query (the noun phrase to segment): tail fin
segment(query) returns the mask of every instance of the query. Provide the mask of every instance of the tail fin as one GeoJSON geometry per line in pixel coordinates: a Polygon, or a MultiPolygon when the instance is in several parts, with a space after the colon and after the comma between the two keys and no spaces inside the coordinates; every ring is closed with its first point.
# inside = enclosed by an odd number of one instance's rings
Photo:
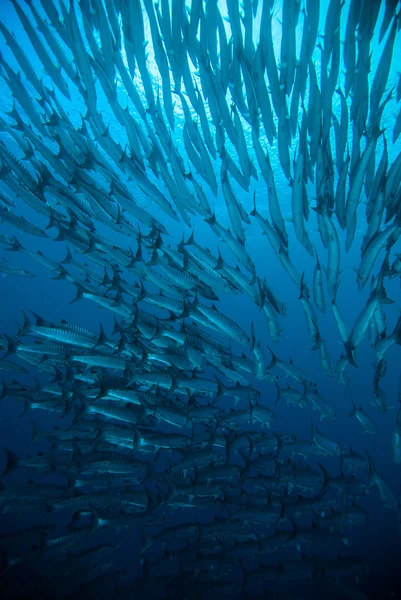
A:
{"type": "Polygon", "coordinates": [[[101,322],[99,322],[99,326],[100,330],[98,338],[94,347],[97,348],[98,346],[105,345],[107,338],[103,328],[103,326],[101,322]]]}
{"type": "Polygon", "coordinates": [[[18,467],[19,459],[19,457],[15,454],[9,450],[5,449],[3,450],[6,454],[7,459],[6,466],[3,472],[3,476],[7,475],[13,471],[18,467]]]}
{"type": "Polygon", "coordinates": [[[256,191],[254,191],[254,206],[253,210],[249,213],[251,217],[252,216],[256,216],[258,214],[256,204],[256,191]]]}
{"type": "Polygon", "coordinates": [[[70,249],[68,245],[66,247],[66,256],[61,262],[60,260],[60,264],[69,264],[73,262],[73,257],[70,249]]]}
{"type": "Polygon", "coordinates": [[[322,471],[324,479],[320,494],[318,495],[322,495],[330,486],[331,482],[331,477],[326,468],[320,463],[318,463],[319,466],[322,471]]]}
{"type": "Polygon", "coordinates": [[[274,383],[277,389],[277,395],[275,403],[276,405],[281,397],[281,389],[276,380],[274,380],[274,383]]]}
{"type": "Polygon", "coordinates": [[[353,367],[358,368],[358,366],[356,362],[355,361],[353,354],[355,347],[352,343],[352,339],[348,339],[344,346],[345,346],[347,360],[353,367]]]}
{"type": "Polygon", "coordinates": [[[30,420],[32,427],[32,436],[31,440],[28,445],[30,446],[32,444],[42,439],[43,436],[41,431],[36,423],[31,419],[30,420]]]}
{"type": "Polygon", "coordinates": [[[29,331],[32,326],[32,324],[29,320],[25,312],[23,311],[22,311],[24,319],[24,323],[21,325],[19,330],[17,334],[17,336],[21,336],[24,335],[29,331]]]}
{"type": "Polygon", "coordinates": [[[218,388],[216,394],[215,401],[216,401],[224,396],[225,391],[225,387],[222,381],[214,374],[214,377],[217,383],[218,388]]]}
{"type": "MultiPolygon", "coordinates": [[[[71,299],[69,303],[70,304],[74,303],[82,299],[83,297],[84,291],[85,291],[83,287],[76,282],[74,282],[77,292],[75,298],[71,299]]],[[[58,275],[58,276],[53,279],[59,279],[60,277],[60,275],[58,275]]]]}
{"type": "Polygon", "coordinates": [[[23,246],[15,236],[12,236],[13,240],[13,241],[12,245],[4,250],[8,251],[19,251],[24,250],[23,246]]]}
{"type": "MultiPolygon", "coordinates": [[[[50,279],[55,280],[67,280],[71,278],[71,276],[68,271],[62,266],[61,262],[58,266],[58,270],[56,272],[57,274],[53,277],[50,279]]],[[[75,285],[79,285],[75,282],[74,283],[75,285]]]]}
{"type": "Polygon", "coordinates": [[[152,253],[152,256],[150,261],[146,263],[146,266],[155,266],[160,264],[160,261],[159,256],[156,249],[154,249],[152,253]]]}
{"type": "Polygon", "coordinates": [[[217,263],[215,267],[214,266],[214,270],[220,270],[224,268],[224,261],[221,254],[219,247],[218,250],[219,255],[217,263]]]}
{"type": "Polygon", "coordinates": [[[401,345],[401,316],[400,316],[394,329],[393,334],[395,341],[398,345],[401,345]]]}
{"type": "Polygon", "coordinates": [[[267,366],[266,370],[268,371],[275,367],[278,361],[278,359],[273,352],[270,347],[269,345],[268,348],[272,356],[272,359],[269,365],[267,366]]]}
{"type": "Polygon", "coordinates": [[[189,245],[193,245],[195,241],[194,236],[194,230],[192,230],[191,234],[187,240],[185,241],[184,242],[184,237],[180,245],[185,246],[189,245]]]}
{"type": "Polygon", "coordinates": [[[216,217],[214,213],[210,218],[204,219],[205,222],[212,226],[216,224],[216,217]]]}
{"type": "Polygon", "coordinates": [[[372,459],[366,450],[365,451],[368,460],[369,470],[369,474],[368,489],[370,489],[377,483],[378,475],[372,459]]]}
{"type": "Polygon", "coordinates": [[[244,461],[245,462],[245,466],[243,468],[243,472],[240,478],[239,482],[242,482],[243,480],[247,475],[252,466],[252,462],[249,457],[245,455],[242,451],[239,451],[239,453],[244,461]]]}
{"type": "Polygon", "coordinates": [[[351,412],[349,413],[348,417],[352,417],[356,415],[356,407],[354,403],[352,397],[351,400],[353,408],[351,412]]]}
{"type": "Polygon", "coordinates": [[[384,275],[382,270],[379,274],[377,279],[375,288],[374,293],[378,295],[380,303],[383,304],[394,304],[394,301],[388,298],[383,283],[384,275]]]}
{"type": "MultiPolygon", "coordinates": [[[[2,356],[2,360],[9,356],[15,353],[17,349],[17,345],[13,339],[7,335],[3,334],[6,340],[7,344],[7,348],[6,353],[2,356]]],[[[0,400],[2,399],[1,397],[0,400]]]]}

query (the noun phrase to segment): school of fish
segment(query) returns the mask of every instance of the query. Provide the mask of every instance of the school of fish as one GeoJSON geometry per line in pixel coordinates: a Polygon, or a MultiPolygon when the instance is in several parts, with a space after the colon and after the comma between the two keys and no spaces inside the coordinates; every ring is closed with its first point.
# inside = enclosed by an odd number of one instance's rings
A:
{"type": "Polygon", "coordinates": [[[359,587],[369,566],[364,557],[352,553],[353,527],[364,527],[369,517],[363,498],[376,492],[384,508],[394,514],[394,530],[401,521],[397,490],[380,475],[369,453],[325,434],[325,422],[336,419],[336,407],[321,394],[313,377],[274,347],[286,330],[286,308],[268,268],[275,259],[304,314],[309,337],[304,348],[318,354],[323,375],[342,384],[356,428],[376,436],[381,414],[393,409],[393,456],[395,465],[401,464],[401,398],[387,399],[380,383],[388,375],[386,357],[401,344],[401,319],[388,325],[387,310],[401,298],[389,297],[385,286],[401,274],[401,254],[396,253],[401,231],[401,153],[394,153],[401,130],[401,76],[391,85],[394,56],[401,56],[400,0],[331,0],[323,6],[320,0],[204,0],[6,0],[0,15],[0,76],[6,92],[0,115],[0,272],[7,276],[34,277],[35,262],[75,291],[71,301],[100,307],[114,316],[114,331],[100,323],[97,331],[24,311],[17,332],[0,336],[0,404],[22,407],[13,428],[26,421],[31,432],[24,455],[7,448],[0,483],[1,522],[22,514],[32,520],[0,535],[0,584],[5,598],[217,598],[369,598],[359,587]],[[357,288],[370,290],[352,324],[343,317],[337,296],[348,252],[358,246],[357,288]],[[372,399],[350,397],[347,388],[355,370],[363,366],[357,349],[367,336],[372,348],[372,399]],[[311,427],[310,439],[299,439],[274,415],[275,403],[286,401],[289,414],[306,415],[311,427]],[[338,330],[338,356],[333,356],[322,334],[322,323],[330,312],[338,330]],[[239,323],[225,311],[232,297],[247,297],[253,307],[239,323]],[[39,249],[44,238],[64,250],[61,262],[39,249]],[[246,232],[254,227],[265,266],[261,268],[246,232]],[[21,37],[8,27],[4,13],[12,14],[24,33],[21,37]],[[396,107],[391,131],[382,124],[389,104],[396,107]],[[314,270],[299,268],[299,258],[314,262],[314,270]],[[55,416],[52,426],[43,427],[42,413],[55,416]],[[288,189],[289,209],[283,207],[281,185],[288,189]],[[131,568],[118,564],[121,553],[130,557],[131,568]],[[379,54],[372,73],[372,39],[379,54]],[[27,249],[25,239],[37,240],[37,250],[27,249]],[[24,269],[12,260],[17,253],[24,257],[24,269]],[[262,314],[266,330],[255,325],[262,314]]]}

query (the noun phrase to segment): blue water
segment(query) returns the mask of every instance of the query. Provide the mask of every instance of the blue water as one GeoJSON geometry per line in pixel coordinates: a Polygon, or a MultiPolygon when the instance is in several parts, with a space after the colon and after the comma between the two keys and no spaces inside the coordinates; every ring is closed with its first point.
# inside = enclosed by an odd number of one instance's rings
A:
{"type": "MultiPolygon", "coordinates": [[[[252,320],[268,364],[269,357],[268,345],[283,360],[291,359],[316,382],[319,392],[336,411],[336,420],[319,422],[317,412],[312,416],[322,432],[337,440],[342,448],[363,452],[367,450],[374,461],[377,471],[399,501],[401,484],[400,466],[393,463],[392,440],[398,408],[401,348],[393,344],[386,355],[387,373],[380,383],[391,409],[383,414],[370,404],[373,396],[374,353],[367,336],[357,350],[358,369],[347,367],[352,382],[347,387],[325,375],[320,365],[318,352],[313,352],[306,321],[299,298],[299,290],[287,275],[255,220],[246,227],[246,247],[255,264],[259,277],[267,280],[287,309],[285,317],[278,317],[282,331],[278,344],[271,341],[262,312],[244,295],[219,296],[218,309],[234,320],[249,334],[252,320]],[[348,417],[352,407],[351,397],[357,405],[361,405],[377,424],[378,435],[365,434],[357,421],[348,417]]],[[[0,256],[34,274],[35,278],[23,278],[7,275],[0,278],[0,332],[13,337],[17,331],[16,322],[22,323],[22,311],[33,311],[55,324],[60,320],[98,332],[100,321],[109,337],[113,332],[113,318],[110,312],[87,300],[71,304],[76,292],[71,282],[51,279],[52,273],[20,253],[9,253],[1,244],[0,256]]],[[[401,582],[399,566],[401,562],[400,539],[396,512],[384,508],[375,487],[359,502],[369,511],[369,520],[362,528],[352,527],[350,553],[366,557],[370,570],[361,580],[361,588],[368,598],[401,598],[401,582]]],[[[339,228],[341,248],[341,272],[337,303],[350,329],[371,293],[369,283],[362,292],[357,289],[355,271],[360,261],[360,247],[366,227],[365,206],[361,201],[358,216],[358,228],[352,248],[347,254],[344,250],[344,237],[339,228]]],[[[294,407],[283,400],[275,405],[276,391],[274,383],[255,381],[251,383],[261,391],[261,402],[275,411],[274,431],[291,433],[301,439],[309,439],[311,425],[311,409],[294,407]]],[[[269,147],[280,203],[287,227],[292,260],[311,288],[315,263],[296,239],[291,222],[291,190],[278,161],[277,146],[269,147]]],[[[0,405],[0,445],[21,456],[34,451],[26,446],[30,435],[29,414],[19,418],[22,406],[13,398],[6,398],[0,405]]],[[[6,223],[0,223],[0,233],[15,236],[27,250],[39,251],[60,262],[66,255],[66,243],[53,241],[57,230],[50,229],[46,240],[23,233],[6,223]]],[[[319,316],[319,327],[335,365],[343,350],[326,292],[326,313],[319,316]]],[[[177,245],[183,234],[188,237],[192,231],[185,224],[172,221],[138,190],[136,199],[167,226],[169,235],[163,237],[165,244],[177,245]]],[[[1,5],[1,21],[13,31],[41,77],[43,67],[34,54],[10,2],[3,1],[1,5]]],[[[234,258],[200,217],[192,217],[196,241],[216,255],[218,248],[227,262],[235,267],[234,258]]],[[[268,216],[266,185],[259,172],[259,181],[252,180],[248,194],[232,181],[234,191],[248,213],[252,210],[254,190],[261,215],[268,216]]],[[[125,531],[115,539],[122,542],[113,559],[114,566],[139,572],[139,561],[134,557],[139,547],[139,539],[133,548],[129,532],[125,531]]],[[[400,280],[396,277],[385,281],[387,296],[395,302],[385,306],[388,334],[393,330],[401,309],[400,280]]],[[[390,143],[394,117],[399,108],[393,99],[386,107],[382,122],[389,142],[389,165],[400,152],[401,141],[390,143]]],[[[110,122],[110,134],[124,146],[125,138],[103,95],[100,91],[100,107],[105,124],[110,122]]],[[[8,531],[35,523],[35,514],[13,514],[0,516],[1,527],[8,531]]],[[[47,227],[47,218],[37,214],[17,197],[13,197],[17,213],[41,228],[47,227]]],[[[306,227],[323,265],[326,256],[317,228],[316,214],[312,211],[306,227]]],[[[136,252],[135,242],[97,221],[97,230],[122,248],[132,246],[136,252]]],[[[72,121],[78,124],[83,101],[72,88],[72,103],[57,95],[72,121]]],[[[216,200],[204,186],[219,222],[227,228],[230,224],[221,191],[216,200]]],[[[187,164],[182,140],[183,116],[177,101],[174,139],[187,164]]],[[[397,83],[401,42],[398,34],[387,90],[397,83]]],[[[35,421],[45,431],[58,421],[43,411],[35,411],[35,421]]],[[[3,111],[12,108],[11,92],[0,78],[0,94],[3,111]]],[[[377,34],[371,42],[373,75],[384,43],[378,45],[377,34]]],[[[31,370],[29,376],[18,376],[18,381],[31,386],[33,374],[41,381],[46,380],[46,374],[31,370]]],[[[274,8],[275,43],[279,49],[280,2],[274,8]]],[[[339,459],[333,457],[323,460],[332,475],[339,475],[339,459]]],[[[16,70],[17,64],[8,47],[0,40],[0,51],[16,70]]],[[[21,154],[12,138],[1,132],[0,137],[17,156],[21,154]]],[[[243,121],[250,157],[254,157],[249,126],[243,121]]],[[[106,589],[97,589],[94,585],[93,597],[109,597],[106,589]]],[[[321,30],[323,33],[327,4],[321,2],[321,30]]],[[[35,452],[47,450],[48,444],[41,442],[34,446],[35,452]]],[[[343,13],[341,36],[344,35],[348,2],[343,13]]],[[[152,49],[149,44],[149,72],[154,68],[152,49]]],[[[6,383],[16,378],[13,374],[0,372],[6,383]]],[[[380,160],[383,145],[377,144],[376,168],[380,160]]],[[[314,186],[309,184],[310,205],[314,204],[314,186]]],[[[124,93],[119,82],[118,96],[125,107],[124,93]]],[[[392,258],[401,250],[399,241],[392,249],[392,258]]],[[[70,580],[67,591],[72,594],[75,588],[70,580]]],[[[384,256],[383,252],[375,267],[375,274],[384,256]]],[[[240,347],[233,342],[233,352],[241,352],[240,347]]],[[[286,385],[285,377],[280,373],[280,385],[286,385]]],[[[288,592],[298,593],[295,582],[288,592]]],[[[8,480],[18,481],[18,474],[13,474],[8,480]]],[[[308,459],[308,463],[317,468],[315,459],[308,459]]],[[[44,73],[44,82],[50,85],[50,78],[44,73]]],[[[339,107],[335,99],[334,109],[338,115],[339,107]]],[[[219,173],[220,166],[217,162],[214,169],[219,173]]],[[[226,6],[219,4],[223,15],[226,6]]],[[[383,2],[378,23],[384,11],[383,2]]],[[[316,53],[316,69],[320,68],[316,53]]],[[[294,139],[291,152],[297,147],[294,139]]]]}

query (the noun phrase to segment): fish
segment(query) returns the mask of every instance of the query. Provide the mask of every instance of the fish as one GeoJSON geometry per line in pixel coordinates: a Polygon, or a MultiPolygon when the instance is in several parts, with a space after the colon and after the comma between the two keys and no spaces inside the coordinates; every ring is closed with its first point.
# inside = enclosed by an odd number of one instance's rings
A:
{"type": "Polygon", "coordinates": [[[365,433],[376,434],[378,430],[376,425],[371,417],[365,413],[361,406],[358,410],[352,399],[352,404],[353,408],[350,414],[349,412],[349,417],[355,417],[361,424],[363,428],[365,433]]]}
{"type": "Polygon", "coordinates": [[[322,269],[319,260],[318,256],[316,254],[316,260],[317,260],[313,278],[313,291],[314,301],[316,305],[323,314],[325,312],[326,306],[324,297],[324,293],[322,275],[322,269]]]}
{"type": "MultiPolygon", "coordinates": [[[[356,372],[365,376],[368,360],[362,346],[366,336],[374,353],[370,403],[391,418],[386,385],[394,374],[393,357],[401,344],[401,318],[392,321],[399,302],[393,288],[400,273],[401,155],[399,151],[401,80],[393,73],[401,21],[396,2],[352,1],[346,11],[343,2],[246,0],[242,4],[173,0],[89,0],[62,3],[7,0],[0,21],[0,75],[4,96],[0,119],[0,266],[5,315],[21,308],[23,320],[16,329],[11,317],[0,332],[0,404],[4,434],[3,470],[0,475],[1,555],[0,578],[5,597],[93,597],[108,590],[117,597],[213,597],[218,595],[290,597],[345,594],[360,597],[366,566],[376,569],[362,543],[352,556],[341,552],[354,541],[354,527],[374,526],[378,505],[400,514],[391,481],[379,475],[363,437],[354,439],[342,420],[342,397],[336,398],[336,384],[353,385],[356,372]],[[357,273],[353,289],[347,272],[352,265],[357,273]],[[312,344],[302,337],[303,318],[312,344]],[[299,429],[312,421],[309,438],[299,429]],[[331,475],[335,460],[340,474],[331,475]]],[[[381,435],[381,424],[352,400],[352,413],[367,434],[381,435]]],[[[400,410],[393,419],[393,462],[401,462],[400,410]]]]}
{"type": "Polygon", "coordinates": [[[341,455],[341,449],[339,445],[336,441],[331,439],[327,436],[318,430],[317,426],[312,424],[312,431],[311,438],[313,443],[317,445],[320,449],[329,454],[341,455]]]}
{"type": "Polygon", "coordinates": [[[12,275],[16,275],[22,277],[35,277],[35,275],[29,271],[25,269],[19,268],[9,262],[2,257],[0,260],[0,270],[3,274],[12,275]]]}
{"type": "Polygon", "coordinates": [[[381,303],[386,304],[391,304],[393,301],[387,297],[383,284],[383,274],[380,273],[375,283],[369,299],[364,309],[361,311],[345,344],[348,360],[354,367],[356,365],[352,352],[359,344],[365,335],[369,324],[374,312],[381,303]]]}
{"type": "Polygon", "coordinates": [[[382,499],[384,507],[388,508],[388,509],[393,511],[397,511],[398,506],[397,501],[393,493],[390,488],[378,474],[376,470],[375,466],[369,454],[365,451],[368,460],[369,468],[369,489],[375,485],[378,487],[381,499],[382,499]]]}

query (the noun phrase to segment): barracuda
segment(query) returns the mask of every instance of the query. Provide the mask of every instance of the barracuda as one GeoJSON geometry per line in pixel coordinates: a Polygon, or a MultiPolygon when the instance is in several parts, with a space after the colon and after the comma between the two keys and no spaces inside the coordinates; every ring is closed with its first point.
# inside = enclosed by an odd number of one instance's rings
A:
{"type": "Polygon", "coordinates": [[[1,582],[5,597],[95,597],[100,592],[121,597],[200,598],[218,595],[292,597],[362,595],[365,556],[374,588],[376,568],[353,528],[376,524],[381,505],[399,514],[390,469],[383,478],[353,431],[360,425],[382,445],[384,430],[372,411],[378,409],[392,426],[394,469],[401,462],[401,410],[392,410],[388,388],[401,342],[401,326],[395,289],[400,273],[401,155],[399,151],[401,79],[395,70],[400,33],[400,2],[295,0],[229,1],[73,0],[66,2],[5,0],[0,23],[0,75],[3,93],[0,120],[0,190],[2,318],[0,384],[2,432],[7,447],[0,482],[0,504],[7,527],[1,538],[1,582]],[[351,386],[355,404],[347,428],[334,382],[351,386]],[[14,332],[15,309],[32,306],[46,316],[27,320],[14,332]],[[310,439],[303,439],[302,428],[312,416],[331,421],[323,431],[313,423],[310,439]],[[363,341],[367,333],[375,364],[371,376],[363,341]],[[266,333],[281,348],[266,360],[266,333]],[[345,500],[372,493],[366,507],[345,500]],[[350,542],[361,557],[338,555],[350,542]],[[339,475],[329,474],[330,460],[340,462],[339,475]],[[349,266],[358,270],[356,283],[349,278],[349,266]],[[122,554],[129,548],[129,574],[122,554]]]}

